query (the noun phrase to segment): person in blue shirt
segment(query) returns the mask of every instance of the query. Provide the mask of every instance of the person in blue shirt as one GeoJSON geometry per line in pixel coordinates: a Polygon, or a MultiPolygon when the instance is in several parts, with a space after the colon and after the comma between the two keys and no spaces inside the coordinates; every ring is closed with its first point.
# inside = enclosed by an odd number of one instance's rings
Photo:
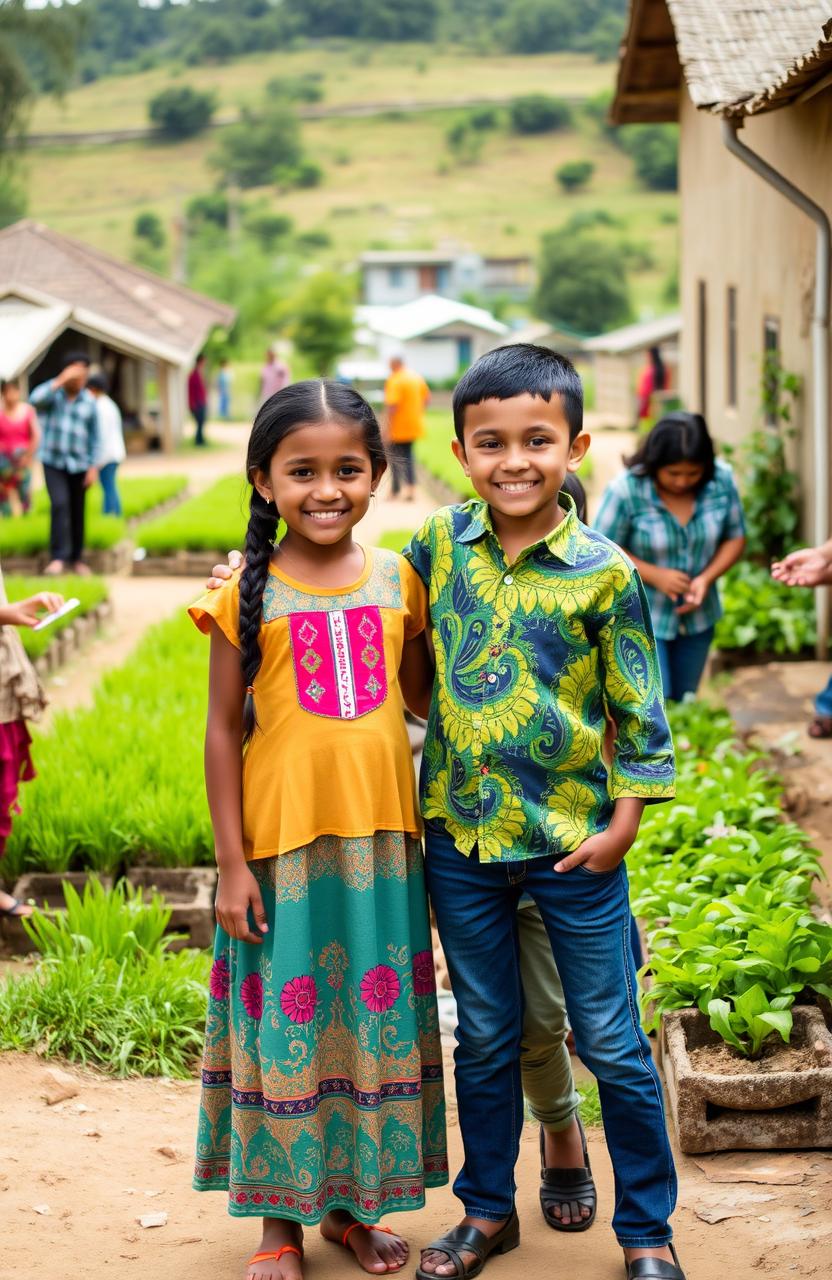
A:
{"type": "Polygon", "coordinates": [[[667,414],[652,428],[634,455],[625,460],[627,470],[606,487],[593,527],[621,547],[637,567],[648,597],[666,700],[679,701],[698,690],[721,608],[716,582],[742,555],[745,545],[745,525],[740,498],[729,465],[715,456],[713,443],[703,416],[680,411],[667,414]]]}

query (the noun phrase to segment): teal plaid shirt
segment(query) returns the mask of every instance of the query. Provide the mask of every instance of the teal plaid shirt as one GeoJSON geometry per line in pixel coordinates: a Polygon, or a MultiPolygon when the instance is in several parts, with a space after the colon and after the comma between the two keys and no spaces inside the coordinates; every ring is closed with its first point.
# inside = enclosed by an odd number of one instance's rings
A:
{"type": "MultiPolygon", "coordinates": [[[[684,527],[661,501],[652,478],[626,471],[615,479],[605,490],[593,527],[631,554],[652,565],[680,570],[693,577],[705,570],[722,543],[745,534],[743,510],[730,466],[718,458],[714,477],[699,491],[691,520],[684,527]]],[[[680,634],[697,634],[715,625],[722,612],[717,586],[712,585],[701,607],[687,615],[677,615],[673,601],[661,592],[644,583],[656,638],[670,641],[680,634]]]]}

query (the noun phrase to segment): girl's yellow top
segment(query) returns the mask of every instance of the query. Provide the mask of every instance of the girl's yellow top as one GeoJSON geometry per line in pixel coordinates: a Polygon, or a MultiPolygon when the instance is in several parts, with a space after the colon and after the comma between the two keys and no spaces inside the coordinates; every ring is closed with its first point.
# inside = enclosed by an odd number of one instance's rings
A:
{"type": "MultiPolygon", "coordinates": [[[[352,586],[326,591],[290,578],[272,564],[263,599],[260,639],[263,661],[254,684],[258,727],[245,752],[243,767],[243,834],[246,859],[259,859],[301,848],[323,834],[360,838],[385,829],[417,834],[421,831],[411,753],[398,677],[404,643],[426,629],[427,597],[423,582],[401,555],[381,550],[366,550],[364,572],[352,586]]],[[[239,573],[223,586],[203,596],[188,612],[201,631],[209,633],[212,618],[238,649],[239,573]]]]}

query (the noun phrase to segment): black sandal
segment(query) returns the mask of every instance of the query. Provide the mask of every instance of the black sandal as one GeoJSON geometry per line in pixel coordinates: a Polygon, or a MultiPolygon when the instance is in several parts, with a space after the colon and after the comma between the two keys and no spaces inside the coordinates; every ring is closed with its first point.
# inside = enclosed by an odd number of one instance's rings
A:
{"type": "Polygon", "coordinates": [[[540,1130],[541,1176],[540,1200],[543,1216],[548,1225],[554,1229],[565,1232],[583,1232],[593,1225],[597,1210],[597,1193],[590,1166],[584,1129],[577,1112],[576,1117],[581,1134],[583,1151],[584,1168],[547,1168],[545,1164],[545,1134],[542,1124],[540,1130]],[[566,1223],[553,1212],[555,1206],[561,1207],[565,1205],[569,1206],[571,1221],[566,1223]],[[590,1214],[586,1219],[581,1216],[581,1207],[590,1208],[590,1214]]]}
{"type": "MultiPolygon", "coordinates": [[[[467,1280],[481,1273],[489,1256],[493,1254],[503,1254],[519,1246],[520,1239],[518,1214],[513,1209],[511,1216],[500,1231],[490,1238],[476,1227],[459,1225],[421,1250],[422,1254],[429,1251],[443,1252],[455,1267],[455,1277],[459,1280],[467,1280]],[[463,1251],[475,1254],[476,1261],[466,1267],[460,1255],[463,1251]]],[[[417,1280],[453,1280],[452,1277],[437,1276],[432,1272],[427,1272],[418,1267],[415,1273],[417,1280]]]]}
{"type": "Polygon", "coordinates": [[[628,1280],[686,1280],[673,1244],[669,1243],[669,1248],[675,1262],[670,1263],[663,1259],[652,1257],[645,1257],[629,1262],[625,1261],[626,1276],[628,1280]]]}

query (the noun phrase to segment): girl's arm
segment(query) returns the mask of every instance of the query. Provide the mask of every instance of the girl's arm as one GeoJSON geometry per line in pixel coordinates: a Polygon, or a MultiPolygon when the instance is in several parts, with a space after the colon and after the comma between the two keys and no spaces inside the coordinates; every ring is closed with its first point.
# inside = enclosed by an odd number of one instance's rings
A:
{"type": "Polygon", "coordinates": [[[27,452],[27,456],[31,461],[36,457],[40,444],[42,435],[37,414],[34,408],[30,406],[30,443],[27,452]]]}
{"type": "Polygon", "coordinates": [[[429,710],[434,678],[434,661],[427,630],[423,630],[420,634],[405,642],[401,664],[399,670],[399,679],[405,703],[409,710],[423,719],[427,719],[429,710]]]}
{"type": "Polygon", "coordinates": [[[216,920],[230,936],[250,943],[260,943],[268,930],[259,886],[247,865],[243,850],[242,811],[242,713],[244,697],[239,652],[226,637],[216,623],[212,621],[209,678],[209,701],[205,743],[205,768],[206,788],[214,833],[219,882],[216,903],[216,920]],[[256,932],[249,929],[248,916],[250,908],[258,928],[256,932]]]}
{"type": "Polygon", "coordinates": [[[675,611],[680,614],[685,614],[701,606],[710,587],[736,563],[742,556],[746,543],[745,536],[738,536],[725,540],[718,548],[713,558],[703,571],[692,579],[685,595],[685,603],[675,611]]]}

